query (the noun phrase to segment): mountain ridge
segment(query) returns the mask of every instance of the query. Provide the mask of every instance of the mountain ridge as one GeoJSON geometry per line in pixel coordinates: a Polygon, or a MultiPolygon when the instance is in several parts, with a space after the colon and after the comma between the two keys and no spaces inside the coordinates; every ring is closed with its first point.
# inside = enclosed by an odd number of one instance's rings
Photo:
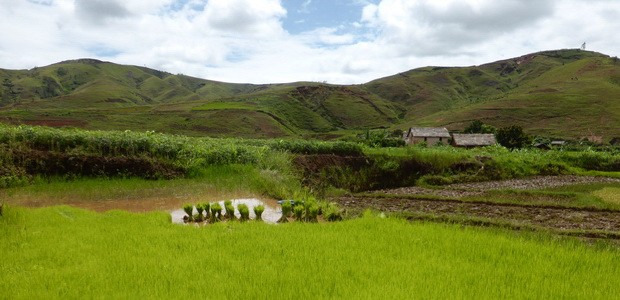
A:
{"type": "Polygon", "coordinates": [[[91,129],[148,130],[194,135],[254,137],[319,136],[337,136],[351,132],[375,128],[404,129],[410,126],[445,126],[453,130],[463,129],[469,122],[479,119],[494,126],[520,125],[533,134],[574,138],[594,136],[604,139],[620,136],[620,65],[617,58],[594,52],[572,49],[539,52],[471,67],[425,67],[410,70],[357,85],[338,85],[313,82],[300,82],[269,84],[245,84],[220,82],[130,65],[121,65],[95,59],[70,60],[28,70],[0,70],[0,122],[16,124],[31,124],[53,126],[73,126],[91,129]]]}

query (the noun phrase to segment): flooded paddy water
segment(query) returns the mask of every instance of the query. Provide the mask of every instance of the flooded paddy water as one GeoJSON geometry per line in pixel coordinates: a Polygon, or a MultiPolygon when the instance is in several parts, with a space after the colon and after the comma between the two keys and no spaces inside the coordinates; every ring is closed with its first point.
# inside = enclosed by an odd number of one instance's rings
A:
{"type": "MultiPolygon", "coordinates": [[[[250,219],[256,219],[253,208],[259,205],[264,205],[265,209],[262,214],[262,218],[265,223],[275,224],[280,218],[282,214],[282,212],[277,201],[273,200],[261,200],[253,198],[248,199],[235,199],[231,200],[232,204],[235,208],[235,215],[238,219],[240,215],[237,209],[239,204],[246,204],[250,211],[250,219]]],[[[170,213],[173,223],[184,224],[184,220],[183,219],[186,214],[182,208],[174,210],[170,213]]],[[[224,201],[217,202],[223,207],[224,205],[224,201]]],[[[194,209],[194,213],[198,213],[195,207],[194,209]]]]}

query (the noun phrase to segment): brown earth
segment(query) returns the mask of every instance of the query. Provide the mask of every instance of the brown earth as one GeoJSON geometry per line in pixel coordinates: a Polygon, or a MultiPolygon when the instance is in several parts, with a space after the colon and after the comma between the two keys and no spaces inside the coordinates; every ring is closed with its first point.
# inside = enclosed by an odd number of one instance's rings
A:
{"type": "Polygon", "coordinates": [[[514,228],[545,228],[556,232],[576,235],[620,239],[620,211],[589,208],[571,208],[556,206],[543,206],[464,201],[456,199],[462,197],[482,194],[485,190],[496,189],[536,189],[586,183],[609,182],[620,182],[620,179],[592,177],[564,176],[554,177],[547,176],[527,179],[451,185],[441,189],[426,189],[418,187],[414,187],[377,191],[384,196],[351,196],[332,199],[346,209],[358,212],[367,209],[372,209],[384,212],[408,215],[412,218],[418,218],[425,216],[441,219],[488,220],[488,224],[498,224],[507,225],[514,228]],[[428,195],[455,198],[451,200],[428,199],[418,198],[414,199],[401,197],[399,195],[428,195]]]}
{"type": "Polygon", "coordinates": [[[435,196],[451,198],[459,198],[471,196],[481,195],[490,190],[508,189],[519,190],[540,189],[558,187],[579,184],[604,183],[620,183],[620,179],[602,177],[580,176],[568,175],[566,176],[540,176],[523,179],[513,179],[509,180],[468,183],[446,185],[439,188],[407,187],[391,189],[387,189],[375,191],[375,193],[400,195],[420,195],[435,196]]]}
{"type": "Polygon", "coordinates": [[[22,168],[27,174],[90,176],[134,176],[151,179],[165,178],[169,179],[183,176],[185,171],[181,168],[168,163],[161,162],[147,158],[141,157],[111,157],[83,154],[73,154],[62,152],[31,150],[25,151],[16,151],[12,156],[14,165],[22,168]]]}
{"type": "Polygon", "coordinates": [[[373,209],[385,212],[426,213],[438,216],[466,216],[471,217],[504,220],[514,225],[530,226],[561,230],[603,231],[616,233],[620,238],[620,211],[570,208],[539,206],[524,206],[509,204],[503,204],[476,202],[464,202],[456,200],[439,200],[417,199],[358,197],[342,197],[334,200],[344,207],[356,210],[373,209]]]}

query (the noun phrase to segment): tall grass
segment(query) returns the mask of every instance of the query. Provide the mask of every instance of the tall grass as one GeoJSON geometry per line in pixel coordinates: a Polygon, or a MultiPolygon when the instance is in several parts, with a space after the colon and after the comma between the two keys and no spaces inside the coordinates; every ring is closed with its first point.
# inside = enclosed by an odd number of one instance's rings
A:
{"type": "Polygon", "coordinates": [[[427,223],[409,223],[396,219],[382,219],[369,216],[344,222],[320,224],[292,223],[273,226],[260,222],[220,223],[205,227],[184,226],[170,224],[168,215],[162,213],[134,214],[118,211],[99,214],[63,206],[40,209],[26,209],[9,206],[0,220],[0,254],[0,294],[4,298],[175,298],[253,298],[259,290],[261,297],[282,299],[301,298],[466,298],[487,299],[510,298],[539,298],[608,299],[620,294],[620,252],[618,248],[602,245],[588,245],[573,239],[559,240],[543,235],[427,223]],[[205,288],[205,284],[216,284],[217,288],[205,288]],[[221,269],[222,262],[227,262],[227,267],[221,269]]]}

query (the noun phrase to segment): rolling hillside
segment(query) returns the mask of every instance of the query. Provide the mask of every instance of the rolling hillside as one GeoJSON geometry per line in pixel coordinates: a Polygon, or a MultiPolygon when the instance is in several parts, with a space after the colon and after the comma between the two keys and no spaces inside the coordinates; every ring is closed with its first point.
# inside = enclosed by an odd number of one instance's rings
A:
{"type": "Polygon", "coordinates": [[[341,133],[372,128],[403,129],[413,125],[444,126],[459,131],[475,118],[498,127],[514,124],[520,125],[533,134],[571,138],[594,137],[605,141],[620,135],[620,61],[599,53],[575,50],[559,50],[536,53],[479,66],[455,68],[426,67],[375,80],[365,84],[345,86],[303,82],[261,85],[225,83],[172,74],[142,67],[121,65],[89,59],[68,61],[29,70],[0,70],[0,122],[55,126],[72,126],[92,129],[151,130],[191,135],[258,137],[273,137],[317,135],[336,136],[341,133]]]}

